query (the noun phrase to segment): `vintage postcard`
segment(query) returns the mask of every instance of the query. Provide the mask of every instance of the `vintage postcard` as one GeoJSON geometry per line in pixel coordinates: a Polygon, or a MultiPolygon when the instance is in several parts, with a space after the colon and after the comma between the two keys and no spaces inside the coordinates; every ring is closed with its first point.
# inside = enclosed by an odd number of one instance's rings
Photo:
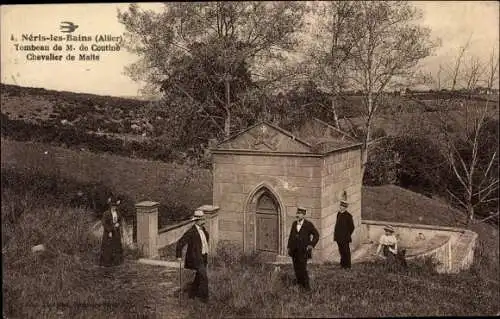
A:
{"type": "Polygon", "coordinates": [[[491,1],[209,1],[205,2],[32,4],[0,6],[0,64],[3,318],[227,318],[475,316],[500,315],[499,302],[499,2],[491,1]]]}

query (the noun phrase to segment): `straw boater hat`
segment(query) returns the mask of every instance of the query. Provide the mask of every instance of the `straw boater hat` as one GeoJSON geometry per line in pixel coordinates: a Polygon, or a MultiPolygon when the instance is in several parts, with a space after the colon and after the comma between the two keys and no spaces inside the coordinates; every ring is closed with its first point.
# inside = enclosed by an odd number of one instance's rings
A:
{"type": "Polygon", "coordinates": [[[196,210],[194,213],[193,218],[192,216],[191,220],[196,220],[203,219],[204,217],[204,212],[200,210],[196,210]]]}
{"type": "Polygon", "coordinates": [[[296,213],[297,215],[300,214],[306,215],[306,209],[303,207],[297,207],[297,211],[296,213]]]}
{"type": "Polygon", "coordinates": [[[384,230],[389,231],[389,232],[394,233],[394,230],[392,226],[388,225],[386,225],[385,227],[384,225],[384,230]]]}

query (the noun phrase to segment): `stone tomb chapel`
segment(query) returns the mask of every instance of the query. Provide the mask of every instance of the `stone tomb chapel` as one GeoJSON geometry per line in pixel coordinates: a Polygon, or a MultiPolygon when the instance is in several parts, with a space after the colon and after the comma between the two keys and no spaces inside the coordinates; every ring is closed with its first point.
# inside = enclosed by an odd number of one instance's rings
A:
{"type": "Polygon", "coordinates": [[[219,245],[229,242],[239,245],[245,253],[257,253],[267,260],[276,261],[286,255],[288,237],[292,223],[295,219],[297,207],[304,207],[307,211],[306,218],[314,223],[320,234],[320,239],[313,253],[313,262],[321,262],[338,259],[338,249],[333,240],[333,233],[340,201],[344,196],[349,204],[348,211],[353,215],[355,227],[351,249],[356,249],[362,241],[361,212],[361,145],[343,132],[317,119],[307,122],[292,133],[267,122],[261,122],[221,142],[212,149],[213,159],[213,205],[219,207],[218,218],[218,231],[219,245]]]}

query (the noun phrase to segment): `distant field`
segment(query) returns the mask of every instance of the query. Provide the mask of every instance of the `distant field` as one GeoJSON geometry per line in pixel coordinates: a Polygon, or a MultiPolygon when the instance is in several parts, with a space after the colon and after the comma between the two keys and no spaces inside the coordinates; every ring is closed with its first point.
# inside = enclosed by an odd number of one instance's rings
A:
{"type": "MultiPolygon", "coordinates": [[[[1,92],[0,99],[2,106],[2,114],[6,115],[11,119],[21,119],[25,121],[39,123],[43,122],[58,125],[64,122],[68,125],[85,131],[100,132],[122,139],[144,141],[154,134],[154,127],[165,125],[162,118],[152,118],[146,114],[146,107],[149,102],[133,98],[126,98],[57,91],[1,84],[1,92]],[[141,136],[145,131],[148,137],[141,136]]],[[[432,103],[438,98],[447,97],[448,93],[415,93],[410,95],[400,96],[386,95],[384,103],[390,106],[388,111],[375,120],[375,129],[380,128],[390,135],[406,132],[409,126],[416,131],[421,122],[431,126],[436,114],[426,112],[433,108],[432,103]]],[[[340,102],[339,107],[340,117],[347,116],[355,124],[360,127],[363,120],[359,115],[363,113],[362,96],[356,95],[346,95],[340,102]]],[[[488,99],[492,107],[498,111],[498,95],[482,95],[476,94],[471,97],[473,102],[479,105],[488,99]]],[[[459,104],[462,97],[458,96],[452,100],[459,104]]],[[[498,119],[498,112],[493,112],[498,119]]]]}

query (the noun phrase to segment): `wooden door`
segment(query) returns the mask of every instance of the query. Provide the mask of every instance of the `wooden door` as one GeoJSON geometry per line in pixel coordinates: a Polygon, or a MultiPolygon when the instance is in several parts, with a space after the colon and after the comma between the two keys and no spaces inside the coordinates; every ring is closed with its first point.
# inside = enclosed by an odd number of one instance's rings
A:
{"type": "Polygon", "coordinates": [[[257,204],[256,221],[256,248],[260,251],[265,251],[278,253],[279,242],[278,211],[278,207],[271,194],[265,193],[259,199],[257,204]]]}

